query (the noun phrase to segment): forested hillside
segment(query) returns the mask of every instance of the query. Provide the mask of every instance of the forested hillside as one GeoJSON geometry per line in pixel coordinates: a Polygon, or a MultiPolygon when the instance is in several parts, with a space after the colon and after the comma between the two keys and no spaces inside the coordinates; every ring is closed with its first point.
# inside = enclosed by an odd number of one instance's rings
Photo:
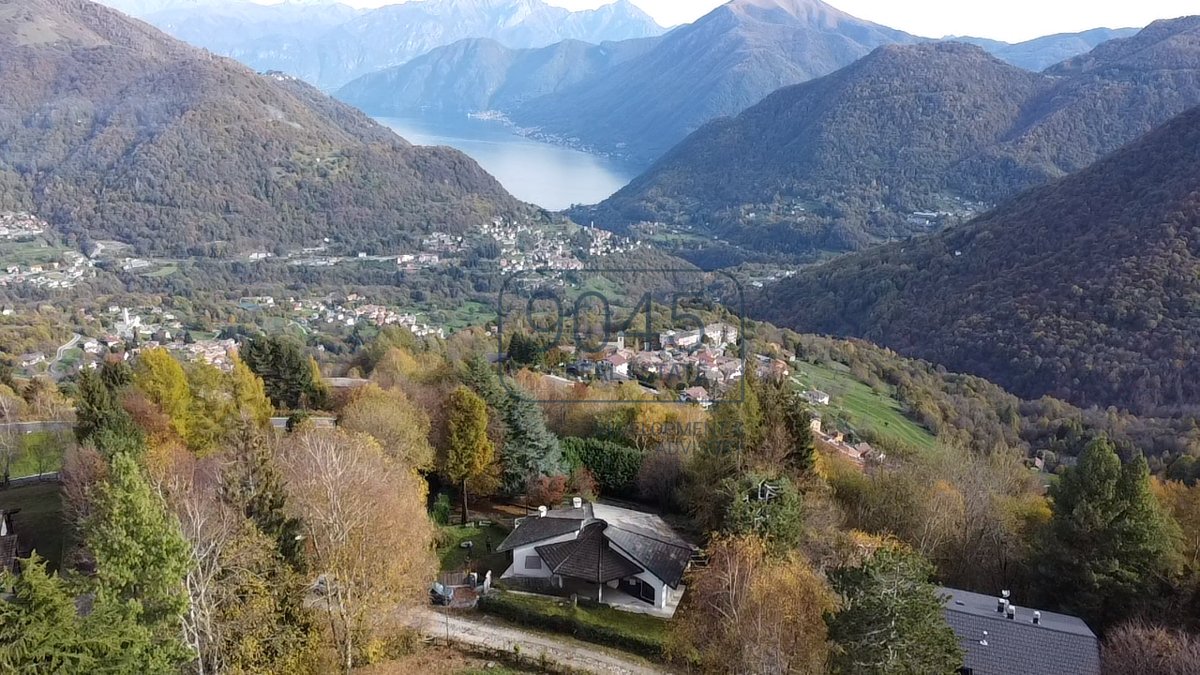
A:
{"type": "Polygon", "coordinates": [[[805,331],[859,336],[999,383],[1025,399],[1049,394],[1080,404],[1117,405],[1145,413],[1192,407],[1200,394],[1200,310],[1200,109],[1195,109],[1086,170],[1025,194],[971,223],[922,240],[894,244],[805,270],[761,295],[754,304],[758,315],[805,331]]]}
{"type": "Polygon", "coordinates": [[[688,138],[639,178],[598,207],[578,210],[576,218],[618,228],[643,220],[690,226],[751,248],[804,255],[857,249],[884,240],[922,233],[966,219],[1023,190],[1080,169],[1200,102],[1200,16],[1155,23],[1134,37],[1105,43],[1093,52],[1040,75],[1017,70],[972,47],[948,44],[888,47],[826,78],[779,91],[734,119],[714,121],[688,138]]]}
{"type": "Polygon", "coordinates": [[[134,244],[139,251],[206,254],[216,246],[236,248],[319,244],[324,237],[341,244],[396,244],[420,229],[461,229],[497,215],[512,216],[529,212],[469,158],[455,151],[414,147],[356,111],[289,77],[256,75],[236,63],[187,46],[108,8],[79,0],[36,0],[0,4],[0,90],[7,92],[0,113],[0,208],[32,209],[75,241],[114,239],[134,244]]]}

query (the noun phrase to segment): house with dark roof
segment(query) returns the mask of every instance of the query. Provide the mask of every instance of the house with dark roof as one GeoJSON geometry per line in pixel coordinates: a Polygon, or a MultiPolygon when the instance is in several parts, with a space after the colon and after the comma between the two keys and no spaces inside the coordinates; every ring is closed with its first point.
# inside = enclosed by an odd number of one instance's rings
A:
{"type": "Polygon", "coordinates": [[[551,510],[541,506],[537,515],[519,519],[516,527],[496,550],[509,553],[511,563],[500,579],[531,583],[523,587],[562,593],[573,592],[619,608],[668,617],[672,616],[684,591],[682,580],[695,550],[694,546],[681,538],[658,515],[597,503],[588,503],[576,497],[571,507],[551,510]]]}
{"type": "Polygon", "coordinates": [[[1078,617],[1018,607],[1010,602],[1007,595],[991,596],[948,588],[939,588],[940,593],[946,598],[945,615],[965,653],[964,666],[958,671],[964,675],[1063,675],[1099,675],[1101,667],[1099,642],[1093,631],[1078,617]]]}

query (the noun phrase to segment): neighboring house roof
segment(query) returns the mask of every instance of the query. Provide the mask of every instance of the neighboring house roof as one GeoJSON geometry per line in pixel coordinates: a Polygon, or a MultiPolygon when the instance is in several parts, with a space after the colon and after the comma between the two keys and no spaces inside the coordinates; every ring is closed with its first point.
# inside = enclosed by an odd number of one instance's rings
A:
{"type": "Polygon", "coordinates": [[[569,541],[537,547],[536,551],[553,573],[580,579],[593,583],[604,583],[640,573],[644,569],[611,549],[605,536],[606,524],[601,521],[593,521],[584,526],[577,538],[569,541]]]}
{"type": "Polygon", "coordinates": [[[946,619],[954,630],[966,654],[964,666],[974,675],[1010,674],[1037,675],[1058,675],[1065,673],[1084,675],[1098,675],[1101,671],[1099,646],[1096,636],[1081,619],[1072,616],[1042,611],[1038,625],[1033,623],[1034,609],[1018,606],[1015,619],[1009,619],[997,609],[997,597],[942,587],[939,592],[949,597],[945,606],[946,619]]]}
{"type": "Polygon", "coordinates": [[[585,503],[580,509],[557,509],[550,511],[543,517],[534,516],[521,519],[514,530],[496,550],[502,552],[556,538],[574,532],[579,533],[573,540],[537,546],[535,550],[555,573],[591,580],[621,571],[622,562],[628,564],[623,574],[603,580],[610,580],[648,571],[673,588],[678,588],[696,547],[679,537],[658,515],[602,504],[585,503]]]}

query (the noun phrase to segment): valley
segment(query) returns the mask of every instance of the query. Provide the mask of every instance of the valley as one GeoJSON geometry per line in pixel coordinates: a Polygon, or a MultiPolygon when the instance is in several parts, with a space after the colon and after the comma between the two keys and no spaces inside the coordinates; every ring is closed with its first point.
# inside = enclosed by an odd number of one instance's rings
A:
{"type": "Polygon", "coordinates": [[[820,0],[705,0],[680,26],[652,0],[576,3],[536,0],[263,0],[0,0],[0,619],[0,672],[319,675],[628,672],[1045,675],[1182,675],[1200,661],[1200,38],[1200,16],[1180,16],[1174,0],[1025,12],[974,37],[937,37],[936,26],[980,26],[916,0],[904,30],[874,21],[884,6],[863,0],[853,14],[820,0]]]}

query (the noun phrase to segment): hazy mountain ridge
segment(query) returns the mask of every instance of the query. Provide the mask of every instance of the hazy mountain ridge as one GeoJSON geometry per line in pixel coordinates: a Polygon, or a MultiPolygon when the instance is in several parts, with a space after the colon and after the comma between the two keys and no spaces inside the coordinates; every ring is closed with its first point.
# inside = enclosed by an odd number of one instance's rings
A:
{"type": "Polygon", "coordinates": [[[32,0],[0,7],[0,89],[10,93],[0,117],[0,203],[30,207],[73,240],[118,239],[146,251],[207,254],[249,248],[316,244],[328,236],[333,242],[370,248],[393,246],[433,227],[460,230],[492,216],[531,213],[464,154],[446,149],[416,148],[353,109],[292,78],[259,76],[238,64],[177,42],[147,25],[84,0],[32,0]]]}
{"type": "Polygon", "coordinates": [[[719,120],[689,137],[630,185],[599,206],[574,212],[578,219],[617,228],[644,220],[686,224],[759,250],[791,252],[800,255],[857,249],[886,239],[930,232],[930,227],[954,222],[1020,191],[1077,170],[1193,106],[1200,105],[1200,17],[1155,23],[1132,38],[1105,43],[1091,54],[1037,75],[1003,63],[977,48],[954,43],[889,47],[827,78],[780,90],[734,119],[719,120]],[[946,142],[965,132],[968,143],[946,142]]]}
{"type": "Polygon", "coordinates": [[[597,9],[575,12],[536,0],[418,0],[362,12],[334,4],[288,2],[264,7],[241,0],[130,6],[129,2],[113,1],[143,12],[139,17],[193,44],[236,59],[259,71],[277,70],[297,76],[324,89],[334,89],[362,75],[401,64],[441,46],[470,38],[491,38],[511,48],[543,47],[568,39],[599,42],[647,37],[661,34],[664,30],[628,0],[620,0],[597,9]]]}
{"type": "Polygon", "coordinates": [[[1104,42],[1133,36],[1140,30],[1136,28],[1110,29],[1105,28],[1097,28],[1088,31],[1049,35],[1018,43],[1010,43],[983,38],[971,37],[950,37],[945,40],[963,42],[980,46],[996,57],[1007,62],[1030,71],[1039,72],[1066,60],[1088,52],[1104,42]]]}
{"type": "Polygon", "coordinates": [[[359,78],[335,92],[338,99],[377,115],[448,114],[455,115],[488,110],[509,110],[532,99],[568,89],[651,49],[658,38],[646,38],[595,45],[571,39],[538,49],[510,49],[490,39],[469,39],[436,49],[403,65],[359,78]]]}
{"type": "Polygon", "coordinates": [[[1200,311],[1200,114],[1198,107],[1083,171],[1022,195],[976,221],[921,240],[893,244],[810,268],[765,293],[755,303],[758,315],[805,331],[859,336],[916,356],[986,377],[1029,399],[1048,393],[1083,405],[1118,405],[1144,412],[1190,405],[1200,397],[1200,311]]]}

